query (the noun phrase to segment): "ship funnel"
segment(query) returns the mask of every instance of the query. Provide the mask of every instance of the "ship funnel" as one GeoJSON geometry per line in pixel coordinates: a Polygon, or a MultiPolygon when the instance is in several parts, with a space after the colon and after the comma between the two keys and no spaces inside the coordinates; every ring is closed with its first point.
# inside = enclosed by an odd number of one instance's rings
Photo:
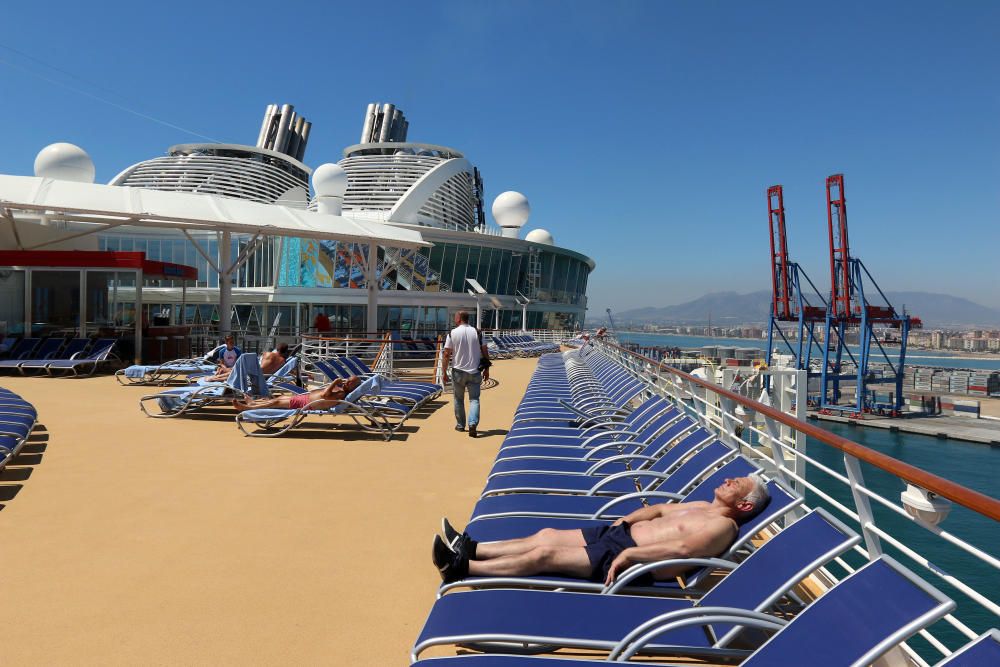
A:
{"type": "Polygon", "coordinates": [[[282,153],[301,161],[304,156],[306,145],[311,127],[311,123],[302,116],[294,112],[294,105],[286,104],[282,105],[270,104],[266,109],[256,147],[282,153]]]}
{"type": "Polygon", "coordinates": [[[402,110],[389,103],[384,104],[378,103],[373,103],[368,105],[362,130],[360,143],[406,142],[409,124],[402,110]]]}

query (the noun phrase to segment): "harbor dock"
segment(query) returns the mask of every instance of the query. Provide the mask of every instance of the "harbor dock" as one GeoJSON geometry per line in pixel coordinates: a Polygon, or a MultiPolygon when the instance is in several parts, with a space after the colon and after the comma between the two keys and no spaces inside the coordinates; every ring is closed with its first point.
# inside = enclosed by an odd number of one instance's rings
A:
{"type": "Polygon", "coordinates": [[[816,411],[809,411],[808,419],[842,423],[854,426],[880,428],[893,432],[910,433],[928,436],[986,444],[1000,448],[1000,421],[945,415],[907,416],[895,418],[868,414],[859,419],[838,415],[820,414],[816,411]]]}

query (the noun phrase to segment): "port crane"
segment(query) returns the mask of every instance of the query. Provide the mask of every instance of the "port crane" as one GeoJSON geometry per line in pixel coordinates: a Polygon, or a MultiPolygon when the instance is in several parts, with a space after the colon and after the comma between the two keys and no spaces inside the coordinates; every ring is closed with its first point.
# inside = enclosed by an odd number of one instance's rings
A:
{"type": "Polygon", "coordinates": [[[616,326],[612,316],[612,311],[609,306],[606,310],[611,332],[614,333],[616,332],[616,326]]]}
{"type": "MultiPolygon", "coordinates": [[[[767,343],[767,365],[771,365],[777,343],[793,357],[793,367],[799,370],[810,370],[814,348],[819,358],[822,348],[817,335],[817,328],[826,322],[827,305],[819,295],[819,291],[799,264],[789,261],[782,185],[775,185],[767,188],[768,213],[770,233],[772,300],[767,343]],[[803,289],[804,284],[808,285],[812,293],[823,305],[810,304],[809,296],[803,289]],[[791,337],[793,327],[796,335],[791,337]]],[[[769,378],[765,378],[765,386],[769,385],[769,378]]]]}
{"type": "Polygon", "coordinates": [[[851,255],[849,245],[846,200],[843,174],[835,174],[826,179],[827,208],[831,289],[826,311],[821,381],[822,391],[820,406],[826,410],[852,411],[853,416],[877,410],[897,414],[901,411],[903,403],[902,387],[909,329],[921,327],[920,319],[896,311],[861,260],[851,255]],[[899,354],[890,355],[876,334],[891,328],[899,329],[899,354]],[[853,406],[841,404],[841,381],[855,379],[855,400],[853,406]],[[895,390],[889,403],[880,403],[875,396],[878,385],[892,385],[895,390]],[[869,369],[873,353],[886,363],[886,369],[879,377],[869,369]],[[847,345],[848,328],[858,331],[858,356],[847,345]],[[845,357],[854,364],[856,371],[854,375],[843,372],[845,357]],[[882,300],[881,306],[873,302],[876,297],[882,300]]]}

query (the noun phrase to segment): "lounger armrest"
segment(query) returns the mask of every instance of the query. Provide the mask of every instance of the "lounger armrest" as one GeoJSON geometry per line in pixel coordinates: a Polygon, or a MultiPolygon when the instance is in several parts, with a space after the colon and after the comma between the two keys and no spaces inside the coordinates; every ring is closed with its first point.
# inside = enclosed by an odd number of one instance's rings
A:
{"type": "Polygon", "coordinates": [[[628,568],[609,586],[604,587],[601,594],[616,594],[641,575],[669,566],[711,567],[712,568],[732,570],[736,568],[737,564],[720,558],[674,558],[644,563],[638,563],[628,568]]]}
{"type": "Polygon", "coordinates": [[[787,625],[788,621],[759,612],[727,607],[695,607],[666,613],[655,617],[639,625],[625,636],[610,653],[609,660],[628,660],[659,635],[678,629],[691,626],[702,626],[714,623],[724,623],[767,630],[779,630],[787,625]]]}
{"type": "Polygon", "coordinates": [[[600,519],[607,518],[603,515],[621,502],[643,498],[662,498],[673,501],[680,501],[684,499],[683,495],[674,493],[658,491],[642,491],[623,495],[610,500],[589,517],[591,519],[600,519]]]}
{"type": "Polygon", "coordinates": [[[616,429],[611,429],[589,437],[580,444],[581,447],[589,447],[591,442],[601,437],[604,437],[610,435],[622,435],[626,436],[639,437],[639,434],[633,431],[616,429]]]}
{"type": "Polygon", "coordinates": [[[624,471],[601,478],[587,493],[588,496],[593,496],[603,488],[609,484],[620,479],[624,479],[642,477],[657,479],[661,480],[666,479],[667,475],[661,472],[644,470],[637,470],[633,471],[624,471]]]}
{"type": "Polygon", "coordinates": [[[588,449],[587,453],[583,458],[583,460],[591,460],[592,455],[608,449],[615,448],[624,453],[624,448],[630,447],[635,448],[634,451],[640,451],[644,446],[643,444],[632,441],[612,441],[588,449]]]}
{"type": "Polygon", "coordinates": [[[624,461],[630,462],[637,461],[654,461],[653,457],[635,454],[621,454],[619,455],[601,459],[588,469],[584,474],[591,475],[597,474],[604,465],[611,463],[616,463],[624,461]]]}

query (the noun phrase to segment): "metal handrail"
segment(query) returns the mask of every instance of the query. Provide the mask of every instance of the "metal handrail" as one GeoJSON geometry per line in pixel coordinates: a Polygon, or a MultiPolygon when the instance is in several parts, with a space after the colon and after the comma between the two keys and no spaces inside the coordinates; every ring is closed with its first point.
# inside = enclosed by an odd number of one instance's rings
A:
{"type": "Polygon", "coordinates": [[[783,424],[887,472],[996,521],[1000,521],[1000,500],[988,496],[871,449],[780,411],[774,408],[731,391],[714,383],[704,380],[673,367],[638,354],[613,343],[604,341],[600,344],[644,363],[654,365],[661,371],[666,371],[687,382],[709,390],[717,395],[783,424]]]}

